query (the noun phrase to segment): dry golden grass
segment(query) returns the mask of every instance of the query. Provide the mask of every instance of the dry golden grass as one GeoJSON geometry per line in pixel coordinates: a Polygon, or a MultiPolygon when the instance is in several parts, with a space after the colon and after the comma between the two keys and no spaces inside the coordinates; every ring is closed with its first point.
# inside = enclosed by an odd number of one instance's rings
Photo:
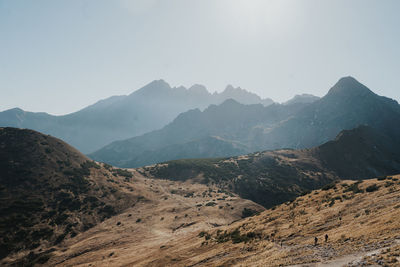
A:
{"type": "Polygon", "coordinates": [[[65,242],[53,253],[53,257],[47,262],[48,266],[142,266],[159,265],[157,260],[162,259],[173,264],[181,257],[187,257],[193,254],[180,254],[181,250],[185,251],[190,246],[194,250],[201,245],[201,240],[196,236],[200,230],[207,230],[239,220],[245,207],[263,211],[262,207],[250,201],[242,199],[234,195],[221,192],[214,188],[199,184],[177,182],[149,179],[144,177],[134,170],[130,170],[134,173],[134,178],[130,182],[118,181],[120,189],[142,197],[137,203],[120,214],[105,221],[93,228],[65,242]],[[206,203],[217,203],[212,206],[206,203]]]}
{"type": "Polygon", "coordinates": [[[210,190],[204,185],[147,179],[136,175],[133,184],[135,190],[142,192],[147,200],[139,203],[122,214],[112,218],[92,229],[63,244],[63,246],[48,263],[48,265],[71,266],[237,266],[318,266],[343,266],[347,264],[354,266],[361,262],[376,264],[384,262],[388,266],[398,266],[399,245],[396,243],[400,236],[400,176],[394,176],[384,180],[373,179],[362,181],[358,186],[361,192],[357,193],[353,192],[355,181],[343,181],[328,190],[318,190],[255,216],[229,224],[240,217],[239,212],[247,205],[255,205],[235,197],[228,197],[224,200],[216,200],[219,205],[205,208],[204,204],[221,197],[224,193],[211,193],[211,197],[198,194],[210,190]],[[218,237],[226,231],[231,234],[237,228],[242,236],[252,232],[246,242],[234,243],[229,239],[218,243],[218,237]],[[365,189],[377,184],[378,190],[366,193],[365,189]],[[209,235],[207,241],[205,236],[199,237],[200,231],[206,231],[209,235]],[[195,192],[193,197],[184,197],[188,192],[195,192]],[[229,209],[227,204],[233,206],[237,213],[229,209]],[[318,245],[314,245],[314,237],[318,237],[318,245]],[[329,237],[328,242],[323,241],[326,233],[329,237]],[[199,210],[196,204],[204,205],[199,210]],[[142,221],[136,222],[139,217],[142,221]],[[172,195],[171,190],[176,190],[172,195]]]}
{"type": "MultiPolygon", "coordinates": [[[[220,230],[231,232],[235,229],[239,229],[242,235],[250,232],[259,233],[260,238],[255,238],[246,243],[234,244],[230,241],[218,244],[218,232],[214,231],[206,255],[208,264],[228,266],[234,265],[243,266],[282,266],[308,264],[315,262],[324,262],[329,266],[337,266],[360,259],[370,251],[378,251],[377,249],[393,246],[400,237],[400,190],[399,176],[379,181],[375,179],[363,181],[358,187],[362,190],[375,184],[380,188],[376,191],[356,193],[344,191],[357,182],[351,181],[343,181],[330,190],[317,190],[290,203],[282,204],[275,209],[268,210],[257,216],[243,220],[220,230]],[[314,245],[314,237],[318,237],[318,245],[314,245]],[[328,242],[324,242],[325,233],[329,236],[328,242]]],[[[395,256],[389,256],[391,261],[387,261],[387,266],[398,266],[399,262],[394,259],[395,256]]]]}
{"type": "Polygon", "coordinates": [[[393,266],[399,266],[400,244],[400,176],[394,176],[383,179],[364,180],[359,183],[352,181],[342,181],[331,187],[314,191],[291,202],[288,202],[249,218],[241,219],[242,209],[247,208],[262,210],[260,206],[252,202],[208,186],[189,182],[176,182],[146,178],[135,170],[131,170],[134,176],[129,182],[121,177],[114,179],[113,186],[137,201],[122,213],[104,221],[91,229],[66,240],[55,248],[46,266],[347,266],[358,266],[362,264],[393,266]],[[235,231],[239,232],[237,241],[233,236],[235,231]],[[326,233],[329,237],[328,242],[323,241],[326,233]],[[318,244],[314,245],[314,237],[318,237],[318,244]],[[215,201],[216,205],[205,205],[215,201]]]}

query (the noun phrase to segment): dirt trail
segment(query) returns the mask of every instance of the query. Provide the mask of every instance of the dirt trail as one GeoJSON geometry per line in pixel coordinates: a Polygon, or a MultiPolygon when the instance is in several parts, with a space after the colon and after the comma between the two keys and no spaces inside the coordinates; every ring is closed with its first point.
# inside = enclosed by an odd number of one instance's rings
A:
{"type": "Polygon", "coordinates": [[[361,265],[360,262],[365,257],[370,256],[376,254],[378,254],[384,250],[395,246],[396,245],[400,244],[400,239],[395,239],[393,243],[391,245],[379,248],[374,250],[355,253],[338,257],[332,260],[329,260],[324,262],[312,263],[305,264],[291,265],[287,267],[328,267],[349,266],[357,266],[361,265]]]}

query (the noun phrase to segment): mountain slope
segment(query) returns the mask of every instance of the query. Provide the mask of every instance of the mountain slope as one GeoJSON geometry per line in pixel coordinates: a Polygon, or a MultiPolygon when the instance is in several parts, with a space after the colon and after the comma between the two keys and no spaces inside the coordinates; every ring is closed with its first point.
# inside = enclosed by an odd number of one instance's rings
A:
{"type": "MultiPolygon", "coordinates": [[[[21,130],[13,128],[0,128],[0,231],[1,258],[13,252],[31,250],[46,250],[50,245],[60,243],[66,238],[73,236],[92,227],[96,224],[130,206],[135,201],[135,196],[120,190],[116,190],[115,184],[108,182],[109,177],[119,176],[93,162],[76,150],[60,140],[29,130],[21,130]]],[[[45,260],[47,255],[40,255],[35,258],[33,254],[28,261],[45,260]]]]}
{"type": "Polygon", "coordinates": [[[342,131],[333,141],[330,141],[314,149],[311,149],[311,154],[320,160],[325,167],[335,172],[341,179],[368,178],[397,173],[400,171],[400,139],[394,136],[391,131],[382,132],[366,126],[361,126],[354,129],[342,131]]]}
{"type": "MultiPolygon", "coordinates": [[[[341,79],[331,88],[326,96],[310,103],[297,103],[281,105],[275,104],[265,107],[261,105],[244,105],[228,100],[218,106],[211,106],[202,112],[198,110],[194,110],[180,114],[174,121],[160,130],[129,139],[112,143],[90,155],[94,159],[125,167],[134,167],[161,162],[168,158],[159,156],[168,145],[178,145],[168,159],[172,160],[184,157],[193,158],[199,155],[195,149],[192,153],[182,152],[191,150],[185,145],[210,136],[217,137],[231,143],[241,145],[243,151],[250,152],[272,149],[293,148],[308,148],[320,145],[335,138],[337,134],[343,130],[349,130],[362,125],[367,125],[377,130],[390,135],[393,140],[400,135],[400,106],[396,101],[377,95],[351,77],[346,77],[341,79]],[[143,154],[152,160],[142,161],[138,158],[143,154]]],[[[230,156],[235,155],[236,151],[232,149],[220,156],[230,156]]],[[[200,156],[213,157],[212,153],[200,156]]],[[[214,147],[209,146],[210,151],[214,147]]]]}
{"type": "Polygon", "coordinates": [[[300,95],[296,95],[291,99],[283,103],[283,104],[288,105],[296,103],[311,103],[316,101],[320,99],[321,98],[310,94],[302,94],[300,95]]]}
{"type": "Polygon", "coordinates": [[[351,77],[344,77],[337,82],[329,91],[327,95],[306,107],[292,118],[284,122],[276,127],[271,131],[263,136],[259,143],[262,148],[269,149],[274,149],[283,147],[298,148],[306,148],[316,146],[333,139],[341,130],[349,130],[361,125],[368,125],[380,131],[389,131],[398,137],[400,133],[400,105],[395,101],[391,99],[377,95],[369,89],[351,77]]]}
{"type": "Polygon", "coordinates": [[[249,199],[266,207],[270,207],[294,198],[306,192],[323,186],[337,179],[353,179],[370,178],[378,176],[400,173],[400,144],[399,139],[394,139],[367,126],[361,126],[353,130],[341,132],[336,139],[311,149],[295,150],[282,150],[259,152],[247,155],[222,159],[200,159],[172,161],[142,168],[145,172],[157,178],[175,180],[184,180],[202,177],[204,183],[211,183],[216,184],[221,188],[232,191],[244,198],[249,199]]]}
{"type": "Polygon", "coordinates": [[[219,105],[211,105],[202,112],[199,110],[191,110],[181,114],[172,122],[163,128],[137,137],[121,141],[117,141],[91,154],[91,158],[118,166],[127,167],[134,167],[143,166],[142,163],[151,164],[167,160],[185,158],[201,157],[228,156],[251,151],[250,147],[254,141],[263,130],[274,125],[279,122],[288,118],[301,110],[304,104],[297,104],[286,106],[275,104],[266,107],[260,104],[254,105],[244,105],[230,99],[219,105]],[[205,147],[203,140],[211,137],[225,141],[219,144],[211,143],[205,147]],[[204,154],[199,154],[197,149],[191,149],[196,142],[203,142],[204,154]],[[159,156],[165,154],[165,149],[171,149],[172,144],[176,150],[169,154],[168,158],[159,156]],[[140,160],[143,154],[153,160],[144,162],[140,160]],[[221,152],[218,154],[212,152],[216,150],[221,152]],[[230,150],[225,148],[231,146],[230,150]],[[240,147],[239,151],[236,147],[240,147]]]}
{"type": "Polygon", "coordinates": [[[27,128],[35,130],[58,137],[69,143],[85,153],[92,152],[114,141],[128,138],[161,128],[174,119],[177,115],[190,109],[198,108],[203,109],[212,104],[221,104],[224,100],[232,98],[244,103],[261,103],[267,105],[272,104],[273,100],[262,99],[258,96],[240,88],[235,88],[228,86],[226,90],[221,93],[210,94],[205,87],[200,85],[195,85],[187,89],[183,87],[176,87],[172,88],[164,80],[156,80],[127,96],[114,96],[100,101],[79,111],[63,116],[54,116],[44,113],[27,112],[20,109],[11,109],[0,113],[0,126],[27,128]]]}
{"type": "Polygon", "coordinates": [[[400,189],[399,176],[394,176],[381,180],[375,179],[357,182],[351,181],[343,181],[322,190],[314,191],[293,201],[275,207],[255,216],[237,222],[231,225],[215,229],[203,235],[193,235],[186,238],[185,243],[172,243],[169,248],[153,257],[153,266],[161,265],[170,266],[320,266],[399,266],[398,254],[400,238],[399,223],[400,209],[398,203],[400,189]],[[178,255],[172,259],[166,255],[178,255]],[[314,241],[314,237],[318,238],[316,246],[314,241]],[[329,237],[325,243],[325,233],[329,237]]]}
{"type": "MultiPolygon", "coordinates": [[[[277,266],[303,265],[308,266],[362,266],[398,266],[399,261],[398,257],[400,236],[399,227],[400,208],[398,202],[400,195],[400,175],[386,178],[356,181],[342,181],[287,202],[254,216],[225,225],[210,227],[206,229],[201,227],[189,230],[181,228],[163,237],[152,238],[142,232],[143,227],[150,229],[148,224],[134,223],[129,218],[129,213],[120,214],[112,221],[108,221],[65,243],[65,247],[49,260],[46,266],[74,266],[78,265],[107,266],[277,266]],[[93,240],[105,240],[101,245],[93,240]],[[314,246],[314,237],[318,237],[318,242],[314,246]],[[329,240],[323,240],[326,233],[329,240]]],[[[154,217],[145,221],[159,221],[157,210],[154,217]]],[[[172,221],[175,213],[163,220],[172,221]]],[[[159,233],[159,225],[153,231],[159,233]]],[[[189,210],[188,217],[194,216],[189,210]]]]}
{"type": "MultiPolygon", "coordinates": [[[[179,231],[195,231],[199,229],[210,229],[216,225],[224,225],[242,218],[243,210],[260,211],[264,209],[260,206],[231,193],[219,191],[214,187],[192,183],[152,180],[133,170],[125,170],[93,162],[76,150],[59,139],[30,130],[24,130],[13,128],[0,128],[0,266],[32,266],[36,264],[50,264],[52,258],[70,248],[68,244],[87,238],[87,243],[81,247],[80,255],[87,253],[88,245],[107,250],[114,248],[113,241],[124,240],[119,234],[125,225],[131,225],[130,232],[132,242],[139,243],[142,238],[157,239],[162,244],[152,250],[159,248],[166,239],[173,238],[179,231]]],[[[68,252],[73,251],[72,257],[77,257],[75,245],[68,252]]]]}

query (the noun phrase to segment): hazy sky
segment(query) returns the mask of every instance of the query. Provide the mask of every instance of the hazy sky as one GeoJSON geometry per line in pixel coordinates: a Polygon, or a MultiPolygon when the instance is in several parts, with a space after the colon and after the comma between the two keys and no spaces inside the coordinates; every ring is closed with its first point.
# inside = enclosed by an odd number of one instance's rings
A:
{"type": "Polygon", "coordinates": [[[174,86],[190,86],[196,83],[204,84],[210,91],[222,91],[227,84],[241,87],[265,97],[270,97],[277,101],[284,101],[298,93],[310,93],[321,96],[341,77],[351,75],[379,94],[400,100],[400,0],[366,0],[308,0],[278,1],[258,0],[82,0],[47,1],[41,0],[0,0],[0,110],[17,107],[32,111],[44,111],[54,114],[62,114],[75,111],[100,99],[113,95],[128,94],[153,80],[162,78],[174,86]]]}

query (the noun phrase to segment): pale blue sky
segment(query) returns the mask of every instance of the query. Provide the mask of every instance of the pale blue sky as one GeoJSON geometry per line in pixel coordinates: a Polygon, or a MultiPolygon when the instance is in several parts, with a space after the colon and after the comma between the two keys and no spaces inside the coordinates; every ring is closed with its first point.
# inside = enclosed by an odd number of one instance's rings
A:
{"type": "Polygon", "coordinates": [[[75,111],[100,99],[113,95],[128,94],[155,79],[164,79],[173,86],[189,86],[196,83],[204,84],[210,91],[222,91],[228,83],[278,101],[284,101],[296,94],[309,93],[321,96],[341,77],[351,75],[379,94],[400,100],[400,1],[378,0],[276,0],[120,0],[116,1],[98,0],[26,0],[0,0],[0,110],[17,107],[32,111],[44,111],[54,114],[62,114],[75,111]]]}

